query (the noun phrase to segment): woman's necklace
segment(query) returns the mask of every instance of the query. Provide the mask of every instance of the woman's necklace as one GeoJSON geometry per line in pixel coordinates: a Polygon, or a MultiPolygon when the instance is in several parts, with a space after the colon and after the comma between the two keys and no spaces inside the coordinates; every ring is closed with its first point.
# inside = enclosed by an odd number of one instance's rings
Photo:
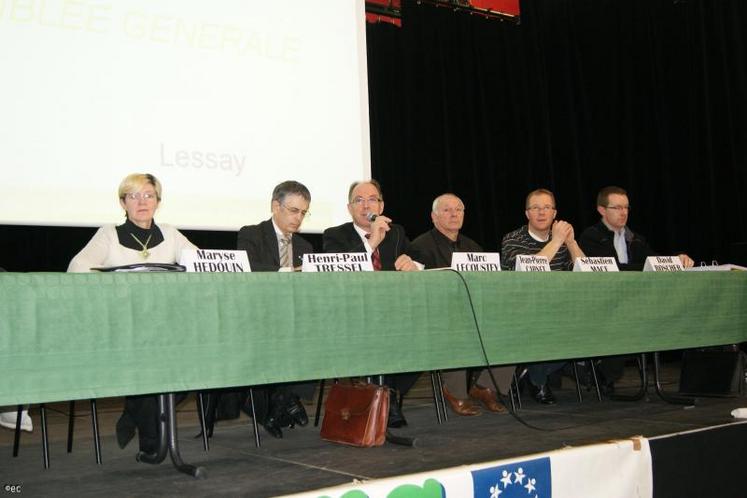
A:
{"type": "Polygon", "coordinates": [[[142,251],[140,253],[144,259],[148,259],[147,258],[150,254],[148,250],[148,245],[151,239],[152,235],[150,233],[145,243],[141,242],[134,234],[130,232],[130,234],[137,243],[142,247],[142,251]]]}

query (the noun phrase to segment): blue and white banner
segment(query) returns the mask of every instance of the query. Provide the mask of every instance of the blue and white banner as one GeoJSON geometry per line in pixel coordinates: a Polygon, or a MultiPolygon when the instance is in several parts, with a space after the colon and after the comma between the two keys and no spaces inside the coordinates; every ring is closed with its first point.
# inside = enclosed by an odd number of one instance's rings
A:
{"type": "Polygon", "coordinates": [[[473,496],[483,498],[552,498],[551,462],[549,457],[543,457],[472,471],[473,487],[473,496]]]}
{"type": "Polygon", "coordinates": [[[532,498],[652,498],[652,483],[651,456],[648,441],[644,438],[630,439],[561,450],[519,458],[395,477],[334,487],[290,496],[316,498],[532,498]]]}

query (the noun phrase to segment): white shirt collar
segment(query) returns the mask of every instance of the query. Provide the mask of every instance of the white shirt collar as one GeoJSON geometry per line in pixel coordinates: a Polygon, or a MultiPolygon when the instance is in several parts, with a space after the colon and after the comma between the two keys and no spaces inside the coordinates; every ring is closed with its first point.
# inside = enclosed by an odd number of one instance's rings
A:
{"type": "MultiPolygon", "coordinates": [[[[271,218],[272,223],[274,228],[274,230],[278,239],[285,238],[286,236],[279,228],[276,224],[274,220],[274,218],[271,218]]],[[[292,233],[287,235],[288,240],[292,239],[292,233]]]]}
{"type": "Polygon", "coordinates": [[[527,225],[528,232],[530,236],[534,239],[539,242],[548,242],[549,240],[549,233],[548,231],[548,235],[544,238],[532,231],[531,226],[527,225]]]}
{"type": "Polygon", "coordinates": [[[367,232],[362,228],[358,226],[355,222],[353,222],[353,226],[355,230],[359,235],[361,238],[363,242],[364,246],[369,254],[373,252],[373,250],[369,244],[368,241],[367,235],[369,235],[369,232],[367,232]]]}

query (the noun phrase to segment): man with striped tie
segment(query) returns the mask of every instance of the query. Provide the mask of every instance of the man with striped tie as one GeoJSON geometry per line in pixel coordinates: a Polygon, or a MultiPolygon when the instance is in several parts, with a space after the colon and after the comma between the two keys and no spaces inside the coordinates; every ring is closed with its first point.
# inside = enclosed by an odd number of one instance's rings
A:
{"type": "MultiPolygon", "coordinates": [[[[246,250],[252,271],[290,271],[300,269],[303,254],[314,252],[312,245],[298,234],[304,219],[308,216],[311,197],[309,190],[301,183],[294,181],[284,181],[274,188],[271,201],[271,218],[256,225],[242,227],[238,234],[237,249],[246,250]]],[[[313,395],[316,382],[270,385],[254,390],[257,419],[273,437],[282,438],[282,427],[307,424],[308,420],[304,406],[299,399],[310,399],[313,395]]]]}

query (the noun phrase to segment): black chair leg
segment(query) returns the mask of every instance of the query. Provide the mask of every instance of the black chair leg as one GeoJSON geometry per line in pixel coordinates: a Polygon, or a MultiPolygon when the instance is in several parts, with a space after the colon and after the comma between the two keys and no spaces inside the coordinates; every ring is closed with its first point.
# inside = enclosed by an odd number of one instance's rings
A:
{"type": "Polygon", "coordinates": [[[602,397],[597,374],[593,359],[589,359],[588,362],[595,388],[598,400],[598,401],[602,401],[602,397]]]}
{"type": "Polygon", "coordinates": [[[213,391],[208,394],[208,401],[205,410],[205,420],[207,433],[207,437],[209,438],[213,437],[214,427],[216,422],[218,406],[222,397],[221,391],[213,391]]]}
{"type": "Polygon", "coordinates": [[[641,353],[638,357],[638,365],[641,384],[637,393],[633,395],[628,395],[614,394],[610,396],[610,399],[617,401],[638,401],[647,398],[648,384],[647,368],[646,353],[641,353]]]}
{"type": "MultiPolygon", "coordinates": [[[[43,463],[45,469],[49,468],[50,464],[48,431],[45,404],[39,404],[41,422],[43,463]]],[[[95,458],[98,465],[102,465],[101,446],[98,419],[96,400],[91,398],[91,414],[94,439],[95,458]]],[[[67,452],[72,453],[75,415],[75,402],[73,399],[69,404],[68,432],[67,443],[67,452]]],[[[18,405],[13,450],[13,457],[18,457],[19,450],[23,405],[18,405]]]]}
{"type": "Polygon", "coordinates": [[[439,402],[437,398],[437,392],[438,386],[436,378],[437,371],[431,371],[430,376],[432,389],[433,399],[436,411],[438,425],[442,423],[442,419],[441,410],[439,402]]]}
{"type": "MultiPolygon", "coordinates": [[[[516,397],[516,406],[518,409],[522,409],[521,390],[521,385],[522,377],[527,374],[524,368],[519,376],[514,371],[513,380],[513,387],[516,397]]],[[[512,403],[513,405],[513,398],[512,403]]]]}
{"type": "Polygon", "coordinates": [[[581,391],[580,382],[576,360],[571,360],[572,369],[576,386],[577,398],[579,403],[583,401],[582,393],[581,391]]]}
{"type": "Polygon", "coordinates": [[[442,409],[443,417],[444,421],[449,421],[449,416],[448,411],[446,406],[446,402],[444,394],[444,386],[442,376],[440,371],[439,371],[436,378],[438,386],[438,397],[440,401],[442,409]]]}
{"type": "Polygon", "coordinates": [[[257,448],[261,447],[261,443],[258,426],[255,407],[253,388],[249,388],[249,398],[251,410],[253,430],[254,430],[255,445],[257,448]]]}
{"type": "MultiPolygon", "coordinates": [[[[209,452],[209,444],[208,431],[206,422],[205,409],[204,397],[203,392],[197,392],[197,405],[202,437],[203,441],[203,447],[205,452],[209,452]]],[[[212,396],[208,392],[208,397],[212,396]]]]}
{"type": "Polygon", "coordinates": [[[94,438],[94,445],[96,462],[99,466],[102,464],[100,436],[99,429],[97,409],[96,399],[90,399],[91,409],[91,415],[92,427],[94,438]]]}
{"type": "Polygon", "coordinates": [[[656,392],[663,401],[673,404],[694,405],[697,403],[697,398],[667,394],[663,389],[660,378],[660,352],[653,352],[654,366],[654,383],[656,392]]]}
{"type": "Polygon", "coordinates": [[[17,414],[15,432],[14,436],[13,457],[18,457],[20,439],[21,427],[21,420],[23,408],[23,405],[18,405],[17,410],[17,414]]]}
{"type": "Polygon", "coordinates": [[[430,372],[433,396],[434,405],[435,405],[438,424],[442,424],[444,419],[442,413],[442,408],[445,412],[445,405],[442,404],[443,395],[443,391],[441,386],[440,377],[440,372],[435,370],[430,372]]]}
{"type": "MultiPolygon", "coordinates": [[[[41,423],[42,429],[42,436],[43,458],[44,468],[48,469],[50,465],[49,452],[49,446],[47,428],[46,409],[44,404],[40,404],[41,423]]],[[[20,411],[18,420],[20,421],[20,411]]]]}
{"type": "MultiPolygon", "coordinates": [[[[96,462],[99,466],[102,464],[100,435],[99,430],[97,409],[96,400],[91,398],[91,412],[92,428],[94,439],[94,446],[96,462]]],[[[67,454],[72,452],[74,436],[74,430],[76,414],[76,409],[75,400],[71,400],[69,403],[68,428],[67,445],[67,454]]]]}
{"type": "Polygon", "coordinates": [[[315,413],[314,426],[317,427],[319,423],[322,405],[324,393],[325,381],[324,379],[321,379],[319,383],[319,391],[315,413]]]}
{"type": "Polygon", "coordinates": [[[73,437],[75,421],[75,400],[71,400],[69,403],[68,429],[67,446],[67,453],[71,453],[73,445],[73,437]]]}
{"type": "Polygon", "coordinates": [[[511,406],[511,412],[516,412],[517,407],[515,397],[518,397],[519,394],[518,389],[518,382],[515,371],[512,375],[512,379],[511,383],[509,387],[508,395],[511,406]]]}

